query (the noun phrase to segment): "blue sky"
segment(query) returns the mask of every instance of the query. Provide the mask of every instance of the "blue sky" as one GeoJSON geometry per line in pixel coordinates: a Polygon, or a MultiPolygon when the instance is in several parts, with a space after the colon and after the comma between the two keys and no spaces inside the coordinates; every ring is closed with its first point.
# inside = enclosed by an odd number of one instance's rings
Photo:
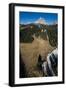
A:
{"type": "Polygon", "coordinates": [[[47,24],[52,24],[56,22],[58,22],[58,17],[57,13],[43,13],[37,12],[39,13],[35,12],[20,12],[19,15],[19,22],[20,24],[24,24],[33,23],[39,19],[40,17],[44,19],[47,24]]]}

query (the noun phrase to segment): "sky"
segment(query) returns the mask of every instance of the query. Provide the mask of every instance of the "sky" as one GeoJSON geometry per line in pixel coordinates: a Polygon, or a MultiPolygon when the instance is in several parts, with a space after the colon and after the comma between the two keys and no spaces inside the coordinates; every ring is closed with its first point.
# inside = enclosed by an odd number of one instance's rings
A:
{"type": "Polygon", "coordinates": [[[44,19],[44,21],[48,24],[52,24],[56,22],[57,24],[58,20],[58,16],[57,13],[48,13],[34,12],[20,12],[19,15],[19,23],[22,24],[27,24],[36,22],[40,17],[44,19]]]}

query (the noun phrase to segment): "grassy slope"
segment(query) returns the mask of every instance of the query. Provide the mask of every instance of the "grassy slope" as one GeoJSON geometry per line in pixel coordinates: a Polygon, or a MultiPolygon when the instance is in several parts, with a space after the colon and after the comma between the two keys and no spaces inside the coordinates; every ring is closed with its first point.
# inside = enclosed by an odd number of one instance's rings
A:
{"type": "MultiPolygon", "coordinates": [[[[30,43],[34,40],[32,36],[34,34],[37,36],[41,36],[45,41],[46,39],[46,33],[42,32],[41,33],[42,28],[44,29],[42,30],[47,29],[49,38],[49,41],[52,46],[57,46],[57,25],[50,26],[42,25],[42,27],[40,28],[36,25],[31,24],[31,26],[30,24],[28,28],[24,29],[21,28],[22,26],[20,27],[20,43],[21,42],[27,43],[25,42],[30,43]],[[32,29],[31,27],[32,25],[32,29]]],[[[25,26],[23,26],[23,27],[27,27],[25,26]]]]}
{"type": "Polygon", "coordinates": [[[46,59],[48,53],[49,53],[56,47],[57,41],[56,38],[57,40],[57,30],[54,30],[58,27],[50,26],[42,26],[48,30],[48,34],[50,39],[49,41],[47,40],[46,39],[46,35],[40,31],[42,30],[40,29],[36,26],[33,25],[33,28],[30,28],[30,27],[26,29],[22,30],[20,30],[20,42],[21,40],[20,45],[20,49],[21,55],[24,61],[26,68],[26,72],[28,77],[42,77],[43,75],[42,71],[38,70],[37,67],[38,58],[39,54],[43,56],[41,57],[44,57],[46,59]],[[34,39],[33,40],[32,36],[35,32],[36,36],[39,36],[40,34],[41,38],[38,38],[38,37],[34,39]],[[55,39],[56,41],[54,41],[55,39]],[[53,47],[54,45],[55,47],[53,47]]]}
{"type": "Polygon", "coordinates": [[[48,43],[50,42],[42,39],[36,39],[31,43],[22,43],[20,44],[20,48],[21,54],[25,64],[28,77],[42,77],[43,75],[42,71],[38,70],[37,67],[38,59],[39,53],[43,58],[44,56],[46,60],[46,58],[48,53],[49,53],[55,48],[53,47],[48,43]]]}

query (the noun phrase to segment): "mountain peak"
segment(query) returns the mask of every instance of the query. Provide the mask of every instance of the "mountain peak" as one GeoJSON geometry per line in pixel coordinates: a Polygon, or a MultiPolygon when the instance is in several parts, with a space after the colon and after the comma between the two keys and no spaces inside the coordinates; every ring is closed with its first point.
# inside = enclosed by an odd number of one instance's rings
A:
{"type": "Polygon", "coordinates": [[[37,24],[46,24],[45,20],[44,19],[40,17],[39,19],[34,22],[37,24]]]}

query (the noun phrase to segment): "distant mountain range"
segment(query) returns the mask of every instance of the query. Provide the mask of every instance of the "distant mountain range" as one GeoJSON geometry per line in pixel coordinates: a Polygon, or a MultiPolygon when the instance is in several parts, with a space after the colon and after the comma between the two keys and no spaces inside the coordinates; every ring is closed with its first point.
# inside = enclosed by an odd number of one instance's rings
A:
{"type": "Polygon", "coordinates": [[[55,21],[52,23],[48,24],[44,18],[41,17],[39,18],[34,22],[27,22],[21,25],[28,25],[32,24],[39,25],[39,24],[44,25],[57,25],[58,23],[59,22],[55,21]]]}

